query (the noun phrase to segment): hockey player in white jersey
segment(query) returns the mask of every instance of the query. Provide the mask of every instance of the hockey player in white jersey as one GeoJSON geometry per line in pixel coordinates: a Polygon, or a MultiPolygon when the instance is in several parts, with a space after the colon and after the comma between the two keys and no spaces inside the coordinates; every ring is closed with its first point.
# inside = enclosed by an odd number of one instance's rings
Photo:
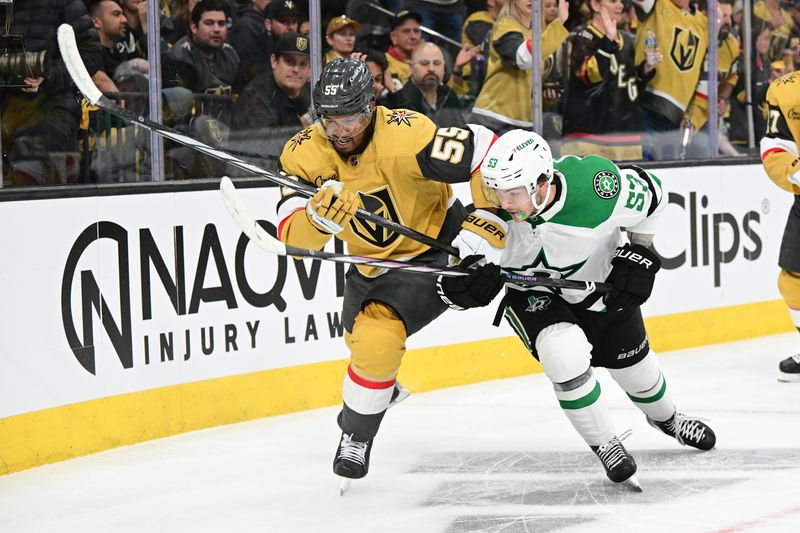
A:
{"type": "Polygon", "coordinates": [[[496,140],[481,165],[486,196],[497,206],[496,213],[479,213],[507,232],[504,249],[482,254],[501,263],[500,268],[490,263],[479,266],[471,276],[439,278],[439,294],[446,303],[457,310],[485,305],[499,292],[502,272],[587,280],[604,280],[614,288],[604,295],[596,291],[517,286],[509,282],[500,308],[510,325],[541,365],[554,387],[557,400],[573,426],[599,458],[612,482],[628,481],[637,487],[636,463],[620,441],[627,435],[617,433],[592,370],[603,366],[653,426],[684,444],[704,451],[715,447],[715,434],[703,421],[678,413],[655,354],[651,351],[639,306],[649,298],[661,260],[649,249],[660,213],[666,203],[666,193],[657,177],[636,166],[620,168],[606,158],[566,156],[554,162],[547,142],[531,131],[512,130],[496,140]]]}

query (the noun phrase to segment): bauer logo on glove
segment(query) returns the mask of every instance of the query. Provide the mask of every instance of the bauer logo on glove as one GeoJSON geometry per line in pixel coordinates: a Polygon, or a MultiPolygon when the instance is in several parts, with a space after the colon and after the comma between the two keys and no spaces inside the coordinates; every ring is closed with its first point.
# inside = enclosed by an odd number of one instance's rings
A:
{"type": "Polygon", "coordinates": [[[617,248],[615,255],[611,261],[612,268],[605,281],[612,286],[611,291],[605,295],[604,300],[607,311],[618,311],[634,305],[641,305],[651,296],[656,274],[661,266],[661,262],[657,255],[644,246],[637,244],[626,244],[617,248]]]}
{"type": "Polygon", "coordinates": [[[484,256],[487,262],[499,264],[504,250],[508,228],[507,223],[489,211],[478,209],[467,218],[462,224],[462,229],[452,243],[459,251],[459,256],[463,259],[469,256],[476,255],[484,256]]]}

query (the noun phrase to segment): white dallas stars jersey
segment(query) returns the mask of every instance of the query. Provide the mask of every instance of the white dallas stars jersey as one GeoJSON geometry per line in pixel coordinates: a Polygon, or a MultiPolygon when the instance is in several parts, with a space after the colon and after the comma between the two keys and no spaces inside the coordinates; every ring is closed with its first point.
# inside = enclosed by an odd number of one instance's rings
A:
{"type": "MultiPolygon", "coordinates": [[[[611,161],[598,156],[577,157],[565,156],[555,162],[556,177],[554,181],[557,191],[554,202],[540,214],[522,222],[514,222],[504,210],[499,215],[509,222],[508,240],[502,258],[502,268],[505,272],[588,281],[604,281],[611,270],[611,260],[617,247],[628,240],[623,230],[644,234],[654,234],[656,221],[666,202],[666,194],[659,179],[638,167],[618,167],[611,161]]],[[[601,294],[583,290],[561,289],[556,291],[569,303],[580,304],[594,311],[604,310],[601,294]]],[[[511,289],[521,288],[509,283],[511,289]]]]}

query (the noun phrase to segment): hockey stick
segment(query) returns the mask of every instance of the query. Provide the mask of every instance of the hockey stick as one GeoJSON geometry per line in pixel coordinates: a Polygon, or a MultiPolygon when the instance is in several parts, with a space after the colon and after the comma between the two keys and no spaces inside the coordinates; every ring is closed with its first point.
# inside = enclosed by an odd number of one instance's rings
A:
{"type": "MultiPolygon", "coordinates": [[[[318,190],[312,184],[271,172],[249,163],[229,153],[211,146],[143,116],[134,114],[104,96],[92,80],[80,56],[72,26],[63,23],[58,29],[58,42],[62,57],[69,73],[79,90],[90,103],[98,106],[108,112],[164,137],[202,153],[296,191],[308,197],[314,196],[318,190]]],[[[452,246],[401,224],[385,218],[362,208],[358,208],[356,214],[358,218],[369,221],[390,230],[458,258],[458,250],[452,246]]]]}
{"type": "MultiPolygon", "coordinates": [[[[390,260],[364,256],[359,256],[304,249],[285,244],[268,233],[250,213],[230,178],[226,176],[221,179],[220,188],[226,208],[248,238],[261,248],[273,254],[284,256],[305,257],[342,263],[361,264],[382,268],[403,270],[425,274],[440,275],[454,277],[470,275],[470,271],[457,267],[420,264],[408,261],[390,260]]],[[[546,278],[516,274],[504,274],[507,281],[527,285],[582,290],[591,290],[599,292],[608,292],[611,287],[605,283],[587,282],[554,278],[546,278]]]]}

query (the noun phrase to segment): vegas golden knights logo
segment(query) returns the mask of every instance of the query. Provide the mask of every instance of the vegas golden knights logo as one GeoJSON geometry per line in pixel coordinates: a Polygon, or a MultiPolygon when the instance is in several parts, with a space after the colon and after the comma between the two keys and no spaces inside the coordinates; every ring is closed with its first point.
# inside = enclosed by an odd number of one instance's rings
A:
{"type": "MultiPolygon", "coordinates": [[[[358,192],[364,209],[372,212],[394,222],[400,222],[398,214],[391,194],[387,185],[377,190],[368,193],[358,192]]],[[[367,242],[375,247],[384,248],[389,246],[399,238],[399,234],[375,224],[369,221],[353,218],[350,224],[354,233],[367,242]]]]}
{"type": "Polygon", "coordinates": [[[679,70],[684,71],[690,71],[693,67],[696,60],[699,46],[700,38],[688,29],[675,27],[670,54],[673,61],[679,70]]]}

